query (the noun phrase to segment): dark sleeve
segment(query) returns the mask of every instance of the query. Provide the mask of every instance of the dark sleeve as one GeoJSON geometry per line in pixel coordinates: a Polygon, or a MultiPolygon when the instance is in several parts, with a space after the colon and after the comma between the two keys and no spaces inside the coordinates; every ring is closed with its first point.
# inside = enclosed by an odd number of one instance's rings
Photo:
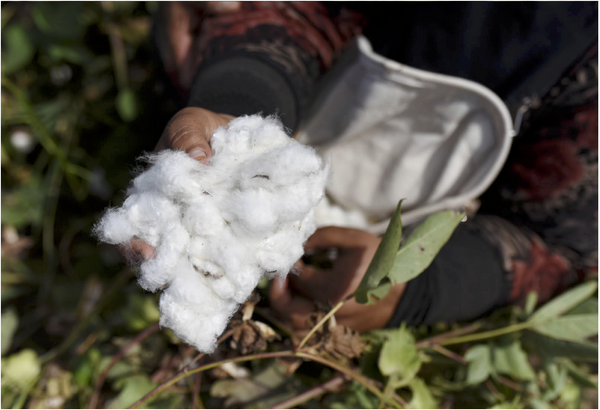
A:
{"type": "Polygon", "coordinates": [[[209,60],[201,66],[193,84],[188,105],[200,107],[219,113],[229,114],[235,116],[248,115],[260,113],[264,115],[277,115],[288,129],[295,131],[309,95],[313,93],[311,87],[314,82],[297,74],[301,67],[289,66],[285,69],[273,61],[268,54],[260,53],[234,52],[218,58],[209,60]]]}
{"type": "Polygon", "coordinates": [[[467,228],[467,222],[459,227],[428,268],[420,275],[409,282],[389,326],[394,328],[404,322],[411,326],[441,322],[449,322],[472,319],[482,315],[494,308],[507,303],[510,290],[510,281],[502,265],[502,258],[495,249],[478,235],[467,228]]]}

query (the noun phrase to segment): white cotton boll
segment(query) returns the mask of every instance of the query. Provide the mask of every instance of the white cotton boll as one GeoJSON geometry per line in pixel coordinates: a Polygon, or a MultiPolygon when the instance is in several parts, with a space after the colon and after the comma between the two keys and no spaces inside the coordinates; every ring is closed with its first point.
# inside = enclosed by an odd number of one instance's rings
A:
{"type": "Polygon", "coordinates": [[[313,209],[322,198],[330,167],[329,161],[324,164],[311,148],[305,147],[288,137],[281,123],[277,119],[248,116],[235,119],[226,127],[219,128],[211,138],[212,157],[205,166],[180,151],[166,151],[145,157],[153,165],[133,180],[122,208],[108,210],[95,229],[96,235],[104,242],[125,244],[134,237],[140,238],[156,248],[155,256],[141,264],[139,283],[145,289],[151,291],[164,290],[160,301],[161,325],[172,329],[178,337],[205,352],[212,352],[217,339],[240,304],[248,298],[263,276],[285,276],[303,253],[302,245],[317,227],[313,209]]]}
{"type": "Polygon", "coordinates": [[[94,228],[94,232],[101,241],[112,244],[122,244],[127,242],[133,238],[137,233],[135,229],[129,221],[123,209],[117,209],[113,208],[107,210],[99,224],[94,228]]]}

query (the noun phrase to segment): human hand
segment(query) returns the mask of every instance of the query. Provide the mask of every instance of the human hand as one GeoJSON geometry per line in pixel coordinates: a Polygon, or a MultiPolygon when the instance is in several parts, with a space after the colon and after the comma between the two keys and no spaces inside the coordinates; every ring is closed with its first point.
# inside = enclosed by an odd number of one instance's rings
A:
{"type": "MultiPolygon", "coordinates": [[[[224,114],[219,114],[197,107],[187,107],[177,112],[167,125],[155,148],[156,152],[166,149],[181,150],[185,151],[193,158],[206,165],[209,158],[213,155],[210,146],[210,139],[212,135],[219,127],[227,125],[235,117],[224,114]]],[[[140,259],[145,260],[153,258],[155,254],[155,248],[139,239],[133,239],[128,245],[121,247],[121,252],[130,263],[134,263],[140,259]]]]}
{"type": "MultiPolygon", "coordinates": [[[[302,272],[298,275],[290,274],[285,281],[274,280],[270,288],[269,297],[272,309],[296,331],[306,330],[308,317],[315,311],[315,302],[329,303],[333,305],[353,294],[358,287],[382,239],[363,230],[334,227],[325,227],[317,230],[308,240],[305,245],[305,252],[309,253],[330,248],[338,249],[338,255],[332,264],[332,268],[327,270],[310,265],[301,260],[295,266],[302,272]]],[[[405,284],[394,285],[386,297],[372,305],[361,305],[353,298],[347,301],[335,315],[337,322],[359,331],[365,331],[384,327],[388,324],[405,289],[405,284]]]]}

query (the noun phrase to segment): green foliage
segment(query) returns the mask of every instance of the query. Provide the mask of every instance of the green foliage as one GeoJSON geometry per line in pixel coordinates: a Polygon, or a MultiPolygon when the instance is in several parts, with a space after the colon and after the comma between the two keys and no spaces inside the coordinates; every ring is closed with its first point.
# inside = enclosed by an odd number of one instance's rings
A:
{"type": "Polygon", "coordinates": [[[401,387],[409,383],[417,374],[421,366],[421,361],[415,343],[415,339],[405,326],[391,332],[384,343],[379,357],[378,364],[380,370],[383,375],[395,377],[394,388],[401,387]]]}
{"type": "Polygon", "coordinates": [[[430,216],[424,220],[400,246],[402,235],[401,208],[402,201],[400,201],[372,261],[355,294],[355,298],[359,303],[368,304],[376,303],[373,298],[381,300],[389,293],[392,285],[407,282],[422,273],[431,263],[442,247],[448,240],[457,226],[464,217],[463,213],[452,211],[442,211],[430,216]]]}
{"type": "Polygon", "coordinates": [[[359,303],[368,304],[373,304],[372,296],[380,300],[386,296],[390,289],[391,285],[389,281],[381,283],[383,279],[387,277],[393,265],[402,237],[401,207],[402,201],[400,201],[394,214],[393,215],[375,255],[366,272],[361,283],[355,293],[355,298],[359,303]]]}
{"type": "Polygon", "coordinates": [[[467,352],[464,357],[468,362],[467,383],[471,385],[479,384],[487,380],[492,371],[491,351],[488,345],[481,344],[471,347],[467,352]]]}
{"type": "MultiPolygon", "coordinates": [[[[87,408],[100,377],[117,355],[121,355],[97,391],[98,407],[119,408],[129,406],[194,359],[195,354],[169,331],[160,330],[126,351],[122,351],[135,337],[158,322],[157,298],[140,290],[130,269],[124,269],[117,249],[99,245],[88,233],[113,192],[110,203],[119,203],[141,151],[152,150],[164,126],[181,105],[176,96],[169,93],[153,65],[150,39],[151,15],[158,8],[157,2],[32,2],[2,3],[2,408],[87,408]],[[16,130],[32,136],[32,151],[21,151],[10,138],[16,130]]],[[[399,406],[396,396],[413,408],[457,407],[472,408],[570,408],[590,406],[589,392],[597,394],[597,343],[597,282],[593,280],[569,291],[536,309],[537,295],[529,295],[524,310],[510,308],[478,320],[482,328],[436,342],[448,350],[435,350],[421,339],[467,328],[468,323],[381,330],[364,335],[367,346],[360,359],[336,359],[335,364],[356,370],[373,382],[346,381],[334,391],[327,390],[296,407],[305,408],[374,408],[399,406]]],[[[321,385],[337,374],[327,366],[304,360],[286,358],[237,364],[239,378],[230,377],[223,368],[204,371],[198,395],[208,408],[228,406],[252,408],[268,408],[321,385]]],[[[402,242],[400,203],[368,271],[355,296],[363,304],[386,296],[393,284],[409,281],[426,269],[464,216],[450,210],[430,216],[402,242]]],[[[191,408],[195,379],[187,377],[143,404],[144,408],[191,408]]],[[[227,340],[212,357],[205,357],[203,363],[240,356],[227,340]]],[[[282,341],[268,343],[267,353],[291,348],[290,339],[281,330],[282,341]]],[[[333,321],[328,321],[319,344],[344,343],[328,333],[333,321]]],[[[263,281],[260,288],[263,298],[253,315],[263,315],[268,283],[263,281]]],[[[329,354],[309,342],[304,349],[330,361],[329,354]]],[[[279,330],[266,313],[260,320],[279,330]]]]}
{"type": "Polygon", "coordinates": [[[13,307],[9,307],[4,311],[2,312],[1,319],[1,353],[3,357],[9,350],[15,333],[18,327],[18,315],[16,311],[13,307]]]}

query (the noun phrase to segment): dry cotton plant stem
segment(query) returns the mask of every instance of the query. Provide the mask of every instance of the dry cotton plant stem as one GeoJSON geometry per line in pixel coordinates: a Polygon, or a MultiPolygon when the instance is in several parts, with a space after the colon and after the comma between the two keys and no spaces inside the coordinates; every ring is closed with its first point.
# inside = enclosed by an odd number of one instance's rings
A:
{"type": "Polygon", "coordinates": [[[195,375],[192,396],[192,408],[197,409],[204,409],[204,407],[200,396],[201,378],[202,375],[203,374],[199,373],[195,375]]]}
{"type": "Polygon", "coordinates": [[[90,409],[95,409],[97,405],[101,389],[109,372],[124,356],[131,348],[140,343],[146,338],[160,329],[158,322],[156,324],[146,329],[134,338],[115,355],[110,363],[103,371],[100,375],[97,382],[93,393],[90,399],[88,407],[90,409]]]}
{"type": "Polygon", "coordinates": [[[440,344],[444,340],[471,333],[477,331],[481,326],[481,324],[471,324],[471,325],[434,336],[417,342],[416,347],[420,349],[423,348],[431,347],[434,345],[440,344]]]}
{"type": "Polygon", "coordinates": [[[440,354],[458,362],[464,365],[467,365],[468,363],[462,356],[443,347],[438,345],[433,345],[432,349],[440,354]]]}
{"type": "Polygon", "coordinates": [[[203,371],[211,369],[227,363],[236,363],[262,359],[293,356],[293,351],[283,351],[279,352],[274,352],[262,353],[238,357],[232,359],[228,359],[211,363],[183,373],[181,371],[178,375],[163,383],[132,405],[129,409],[135,409],[143,404],[162,391],[186,377],[190,375],[199,373],[203,371]]]}
{"type": "Polygon", "coordinates": [[[252,355],[242,356],[211,363],[186,372],[181,372],[177,375],[169,380],[163,383],[128,408],[133,409],[137,408],[149,400],[156,395],[185,377],[205,371],[227,363],[239,363],[248,361],[281,357],[297,357],[314,361],[323,364],[344,374],[353,379],[364,386],[376,396],[395,408],[405,408],[397,401],[390,398],[384,398],[383,393],[376,387],[377,383],[369,378],[364,376],[359,373],[340,364],[328,360],[319,356],[303,352],[295,352],[289,351],[261,353],[252,355]]]}
{"type": "Polygon", "coordinates": [[[323,364],[340,372],[350,377],[368,389],[372,393],[381,400],[385,402],[394,408],[403,408],[401,404],[389,397],[385,397],[382,391],[377,388],[371,379],[340,364],[328,360],[323,357],[300,351],[295,353],[296,357],[307,359],[323,364]]]}
{"type": "Polygon", "coordinates": [[[309,332],[295,349],[297,351],[301,349],[315,332],[318,330],[339,310],[348,299],[348,298],[341,301],[324,316],[309,332]]]}
{"type": "Polygon", "coordinates": [[[270,408],[273,409],[287,409],[295,407],[310,400],[332,391],[343,385],[347,379],[347,375],[339,374],[328,381],[312,388],[303,393],[284,401],[270,408]]]}

